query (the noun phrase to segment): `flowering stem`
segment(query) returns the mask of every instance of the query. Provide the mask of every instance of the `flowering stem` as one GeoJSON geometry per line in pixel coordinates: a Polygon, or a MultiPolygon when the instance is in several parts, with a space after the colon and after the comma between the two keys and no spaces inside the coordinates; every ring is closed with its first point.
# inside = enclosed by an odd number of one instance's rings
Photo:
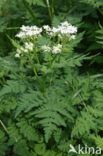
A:
{"type": "Polygon", "coordinates": [[[51,68],[54,62],[57,57],[57,55],[55,55],[50,64],[49,68],[51,68]]]}
{"type": "Polygon", "coordinates": [[[37,25],[40,26],[40,24],[38,20],[34,14],[31,8],[30,6],[29,8],[29,6],[26,1],[27,0],[22,0],[23,3],[25,7],[28,11],[34,20],[37,25]]]}
{"type": "Polygon", "coordinates": [[[35,56],[38,64],[40,64],[40,63],[37,53],[37,47],[35,50],[35,56]]]}
{"type": "Polygon", "coordinates": [[[39,61],[37,53],[35,54],[36,58],[37,61],[39,65],[40,63],[40,61],[39,61]]]}
{"type": "Polygon", "coordinates": [[[29,61],[31,65],[35,75],[37,80],[40,85],[41,86],[42,86],[38,75],[37,72],[36,68],[31,58],[31,55],[29,58],[30,61],[29,61]]]}
{"type": "MultiPolygon", "coordinates": [[[[44,93],[46,90],[46,81],[47,75],[48,74],[44,75],[43,85],[43,89],[42,89],[44,93]]],[[[55,60],[57,56],[58,55],[55,55],[48,68],[52,68],[53,63],[55,60]]],[[[52,78],[51,77],[51,79],[52,79],[52,78]]],[[[51,83],[51,82],[50,81],[50,83],[51,83]]]]}
{"type": "MultiPolygon", "coordinates": [[[[49,66],[49,68],[52,68],[52,66],[57,57],[58,54],[56,54],[51,62],[49,66]]],[[[50,79],[50,85],[51,85],[53,74],[53,72],[50,79]]]]}
{"type": "Polygon", "coordinates": [[[41,83],[36,70],[35,66],[33,66],[33,70],[36,77],[40,85],[41,85],[41,83]]]}

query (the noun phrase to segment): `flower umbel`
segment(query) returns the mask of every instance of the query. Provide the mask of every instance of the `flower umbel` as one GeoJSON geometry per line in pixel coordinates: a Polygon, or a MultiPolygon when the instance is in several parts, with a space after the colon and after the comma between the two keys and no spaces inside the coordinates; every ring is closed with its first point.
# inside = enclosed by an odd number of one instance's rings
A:
{"type": "Polygon", "coordinates": [[[47,46],[48,45],[44,45],[40,48],[45,52],[50,52],[51,51],[51,47],[47,46]]]}
{"type": "Polygon", "coordinates": [[[33,51],[34,46],[32,42],[25,42],[24,45],[24,47],[19,47],[21,48],[17,49],[16,53],[17,52],[15,56],[15,57],[19,57],[18,58],[22,55],[24,55],[24,53],[29,53],[27,52],[33,51]]]}
{"type": "Polygon", "coordinates": [[[53,46],[53,50],[52,53],[54,54],[61,53],[62,46],[63,45],[59,44],[55,46],[53,46]]]}
{"type": "Polygon", "coordinates": [[[71,40],[74,40],[76,36],[77,31],[77,27],[73,26],[67,21],[64,22],[60,23],[61,24],[56,27],[51,27],[48,25],[44,25],[44,26],[40,28],[34,25],[35,26],[25,26],[23,25],[20,29],[22,30],[15,36],[21,38],[23,42],[23,46],[17,49],[15,57],[19,58],[19,57],[24,55],[25,54],[29,52],[32,52],[34,48],[38,49],[38,51],[48,52],[52,52],[52,54],[62,53],[62,47],[71,40]],[[51,40],[52,44],[48,45],[45,44],[40,47],[38,44],[39,42],[38,37],[42,35],[42,37],[45,32],[46,34],[47,39],[49,36],[49,40],[51,40]],[[35,43],[35,48],[34,46],[35,43]]]}
{"type": "Polygon", "coordinates": [[[36,26],[25,26],[23,25],[20,29],[22,30],[15,36],[17,37],[25,39],[23,38],[33,37],[31,36],[37,37],[41,34],[42,30],[43,29],[36,26]]]}

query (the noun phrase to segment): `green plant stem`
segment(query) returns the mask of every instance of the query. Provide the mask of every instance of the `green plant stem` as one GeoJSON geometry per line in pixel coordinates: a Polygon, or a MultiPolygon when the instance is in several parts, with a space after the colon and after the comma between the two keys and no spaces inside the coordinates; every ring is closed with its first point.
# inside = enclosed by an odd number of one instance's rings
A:
{"type": "Polygon", "coordinates": [[[43,82],[43,86],[42,91],[45,92],[46,92],[46,79],[47,75],[45,75],[44,78],[43,82]]]}
{"type": "Polygon", "coordinates": [[[36,59],[38,63],[39,65],[40,63],[37,53],[35,55],[36,57],[36,59]]]}
{"type": "Polygon", "coordinates": [[[52,19],[53,21],[54,13],[54,0],[52,0],[52,19]]]}
{"type": "Polygon", "coordinates": [[[72,8],[72,0],[70,0],[69,4],[70,2],[70,8],[72,8]]]}
{"type": "Polygon", "coordinates": [[[42,85],[38,75],[37,72],[36,68],[31,58],[31,56],[29,56],[29,61],[33,69],[33,71],[39,84],[40,84],[41,89],[42,87],[42,85]]]}
{"type": "Polygon", "coordinates": [[[50,64],[49,68],[51,68],[54,62],[57,57],[57,54],[56,54],[50,64]]]}
{"type": "Polygon", "coordinates": [[[6,127],[2,121],[1,119],[0,122],[0,123],[7,134],[8,134],[8,131],[6,127]]]}
{"type": "MultiPolygon", "coordinates": [[[[0,120],[0,124],[1,124],[5,132],[9,135],[8,131],[6,127],[2,121],[3,120],[0,120]]],[[[18,141],[16,137],[15,138],[16,143],[18,141]]]]}
{"type": "Polygon", "coordinates": [[[46,0],[48,10],[51,23],[52,23],[52,14],[50,6],[49,0],[46,0]]]}
{"type": "MultiPolygon", "coordinates": [[[[43,92],[46,92],[46,83],[47,75],[48,74],[44,75],[43,86],[43,92]]],[[[54,62],[57,57],[57,55],[55,55],[48,68],[50,68],[48,69],[52,68],[52,66],[54,62]]],[[[51,77],[51,79],[52,79],[52,78],[51,77]]],[[[51,82],[50,81],[50,83],[51,83],[51,82]]]]}
{"type": "Polygon", "coordinates": [[[7,27],[6,30],[11,30],[20,29],[20,27],[7,27]]]}
{"type": "Polygon", "coordinates": [[[33,64],[33,70],[36,77],[40,85],[41,85],[41,83],[36,70],[35,66],[33,64]]]}
{"type": "Polygon", "coordinates": [[[103,12],[99,7],[98,10],[99,11],[102,16],[103,14],[103,12]]]}
{"type": "Polygon", "coordinates": [[[37,25],[40,26],[40,24],[38,20],[34,14],[31,8],[27,3],[26,0],[22,0],[23,3],[25,7],[28,11],[37,25]]]}
{"type": "MultiPolygon", "coordinates": [[[[52,68],[52,66],[58,55],[59,54],[56,54],[51,62],[49,66],[49,68],[52,68]]],[[[52,81],[53,72],[52,75],[50,79],[50,86],[51,84],[51,79],[52,81]]]]}
{"type": "MultiPolygon", "coordinates": [[[[46,86],[45,88],[46,84],[45,86],[46,81],[46,77],[44,75],[43,87],[42,88],[42,92],[45,92],[46,90],[46,86]]],[[[42,85],[39,78],[35,67],[34,68],[34,72],[37,79],[40,85],[41,87],[42,85]]],[[[37,49],[35,49],[36,53],[35,51],[35,56],[38,64],[40,64],[40,63],[37,53],[37,49]]]]}
{"type": "Polygon", "coordinates": [[[40,64],[40,63],[37,53],[37,48],[35,48],[35,56],[38,64],[40,64]]]}

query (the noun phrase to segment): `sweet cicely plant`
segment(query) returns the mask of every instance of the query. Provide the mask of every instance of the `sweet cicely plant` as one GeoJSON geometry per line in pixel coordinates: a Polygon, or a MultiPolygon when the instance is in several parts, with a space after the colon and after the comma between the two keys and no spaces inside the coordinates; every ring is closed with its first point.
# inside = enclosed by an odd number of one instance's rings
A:
{"type": "Polygon", "coordinates": [[[46,84],[52,85],[50,84],[52,83],[54,76],[55,78],[54,74],[58,68],[65,66],[67,63],[68,65],[68,60],[71,54],[72,48],[71,44],[74,39],[76,38],[77,29],[78,28],[73,26],[66,21],[55,27],[51,27],[47,25],[44,25],[44,26],[40,28],[36,26],[25,26],[23,25],[20,29],[22,30],[15,36],[19,38],[20,38],[20,43],[22,43],[18,45],[17,48],[15,56],[16,58],[20,59],[22,65],[26,66],[28,68],[32,69],[40,86],[43,92],[44,91],[46,90],[46,84]]]}

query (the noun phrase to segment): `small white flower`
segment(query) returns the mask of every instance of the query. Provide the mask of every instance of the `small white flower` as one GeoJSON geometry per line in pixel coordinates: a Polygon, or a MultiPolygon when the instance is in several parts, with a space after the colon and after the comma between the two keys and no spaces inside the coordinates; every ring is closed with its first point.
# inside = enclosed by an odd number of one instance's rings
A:
{"type": "Polygon", "coordinates": [[[20,54],[21,54],[21,50],[19,49],[17,49],[17,53],[20,54]]]}
{"type": "Polygon", "coordinates": [[[70,38],[71,39],[75,39],[77,37],[75,35],[71,35],[70,38]]]}
{"type": "Polygon", "coordinates": [[[51,47],[44,45],[40,48],[45,52],[50,52],[51,51],[51,47]]]}
{"type": "Polygon", "coordinates": [[[57,33],[61,30],[58,28],[57,28],[53,27],[52,30],[53,33],[57,33]]]}
{"type": "Polygon", "coordinates": [[[23,32],[19,32],[21,33],[16,34],[16,37],[21,38],[25,38],[25,35],[27,35],[23,32]]]}
{"type": "Polygon", "coordinates": [[[47,34],[50,38],[54,36],[54,33],[52,32],[47,32],[47,34]]]}
{"type": "Polygon", "coordinates": [[[77,27],[75,27],[70,24],[66,21],[62,23],[61,24],[59,27],[59,29],[62,35],[64,35],[68,36],[68,34],[73,34],[77,33],[77,27]]]}
{"type": "Polygon", "coordinates": [[[44,25],[43,27],[46,32],[46,34],[50,37],[54,36],[53,35],[52,29],[51,29],[49,25],[44,25]]]}
{"type": "Polygon", "coordinates": [[[68,29],[70,30],[70,34],[71,33],[74,34],[72,33],[77,33],[77,27],[70,25],[68,29]]]}
{"type": "Polygon", "coordinates": [[[29,42],[25,42],[25,49],[32,51],[34,46],[32,42],[28,43],[29,42]]]}
{"type": "Polygon", "coordinates": [[[27,31],[28,28],[29,30],[29,26],[25,26],[23,24],[22,27],[20,29],[23,31],[27,31]]]}
{"type": "Polygon", "coordinates": [[[51,31],[51,29],[49,25],[44,25],[43,28],[47,31],[51,31]]]}
{"type": "Polygon", "coordinates": [[[16,53],[15,56],[17,58],[21,57],[20,56],[20,54],[16,53]]]}
{"type": "Polygon", "coordinates": [[[58,36],[61,40],[62,39],[62,35],[60,34],[58,34],[58,36]]]}
{"type": "Polygon", "coordinates": [[[62,22],[61,25],[63,27],[68,27],[69,25],[68,21],[64,21],[66,22],[62,22]]]}
{"type": "Polygon", "coordinates": [[[26,49],[24,49],[24,53],[28,53],[28,50],[26,49]]]}
{"type": "Polygon", "coordinates": [[[24,50],[24,48],[22,47],[20,49],[22,53],[24,50]]]}
{"type": "Polygon", "coordinates": [[[57,44],[59,45],[53,46],[53,50],[52,53],[54,54],[61,53],[62,44],[61,46],[61,44],[57,44]]]}
{"type": "Polygon", "coordinates": [[[42,28],[39,28],[39,33],[43,32],[42,31],[42,28]]]}
{"type": "Polygon", "coordinates": [[[23,25],[20,29],[22,30],[15,36],[21,38],[25,38],[33,36],[37,37],[41,34],[42,30],[43,29],[36,26],[25,26],[23,25]]]}
{"type": "Polygon", "coordinates": [[[26,36],[32,36],[33,35],[33,31],[29,30],[26,32],[26,36]]]}

